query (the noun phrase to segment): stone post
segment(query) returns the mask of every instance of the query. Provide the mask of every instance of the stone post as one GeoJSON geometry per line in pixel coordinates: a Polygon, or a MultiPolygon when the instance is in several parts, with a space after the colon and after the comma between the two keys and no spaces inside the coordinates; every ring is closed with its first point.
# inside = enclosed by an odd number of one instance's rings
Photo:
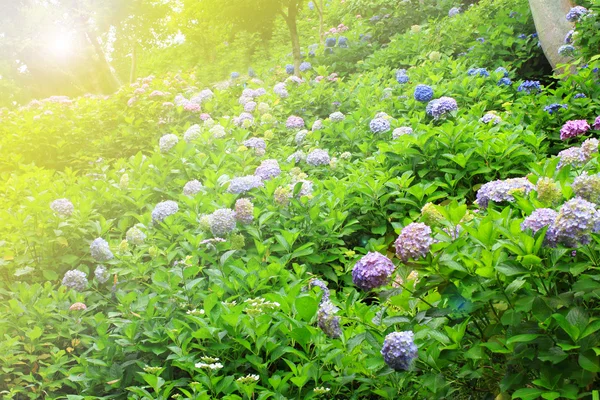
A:
{"type": "Polygon", "coordinates": [[[558,48],[564,44],[564,39],[567,34],[573,27],[572,23],[566,20],[565,15],[571,10],[572,5],[570,0],[528,0],[533,17],[535,25],[543,51],[543,52],[554,70],[558,64],[569,62],[569,58],[558,55],[558,48]]]}

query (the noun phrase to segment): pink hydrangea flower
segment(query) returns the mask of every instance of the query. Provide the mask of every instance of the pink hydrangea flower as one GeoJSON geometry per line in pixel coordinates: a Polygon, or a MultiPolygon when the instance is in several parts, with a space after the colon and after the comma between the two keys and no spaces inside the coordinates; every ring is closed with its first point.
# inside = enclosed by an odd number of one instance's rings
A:
{"type": "Polygon", "coordinates": [[[571,120],[564,124],[560,131],[560,139],[565,140],[569,138],[585,134],[590,128],[590,126],[586,120],[571,120]]]}

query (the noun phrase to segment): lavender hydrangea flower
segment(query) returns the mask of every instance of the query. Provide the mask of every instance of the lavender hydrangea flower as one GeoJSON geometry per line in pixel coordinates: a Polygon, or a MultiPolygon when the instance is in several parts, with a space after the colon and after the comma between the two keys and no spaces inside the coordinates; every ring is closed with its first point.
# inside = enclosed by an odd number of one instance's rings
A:
{"type": "Polygon", "coordinates": [[[541,91],[541,86],[539,81],[533,81],[527,80],[522,83],[518,87],[517,91],[522,92],[529,94],[533,93],[537,93],[541,91]]]}
{"type": "Polygon", "coordinates": [[[93,258],[97,261],[101,262],[111,260],[114,256],[110,249],[108,242],[101,238],[98,238],[91,242],[90,248],[91,254],[93,258]]]}
{"type": "Polygon", "coordinates": [[[62,217],[67,217],[71,216],[74,211],[74,207],[71,201],[65,198],[55,200],[50,204],[50,208],[57,214],[62,217]]]}
{"type": "Polygon", "coordinates": [[[557,167],[559,169],[566,165],[570,165],[573,167],[579,167],[585,164],[589,159],[585,154],[580,147],[572,147],[559,152],[558,155],[560,161],[557,167]]]}
{"type": "Polygon", "coordinates": [[[580,20],[582,16],[586,15],[588,13],[588,9],[584,7],[580,6],[574,6],[566,15],[566,19],[570,22],[576,22],[580,20]]]}
{"type": "Polygon", "coordinates": [[[329,119],[333,122],[340,122],[344,120],[345,119],[345,115],[341,112],[337,111],[330,114],[329,119]]]}
{"type": "Polygon", "coordinates": [[[84,272],[77,270],[70,270],[65,273],[62,281],[62,285],[70,289],[73,289],[80,292],[86,289],[88,284],[87,276],[84,272]]]}
{"type": "Polygon", "coordinates": [[[254,101],[248,101],[244,106],[244,111],[249,113],[254,112],[257,106],[257,103],[254,101]]]}
{"type": "Polygon", "coordinates": [[[575,47],[569,44],[567,44],[559,47],[558,52],[558,54],[564,57],[571,57],[575,55],[575,47]]]}
{"type": "Polygon", "coordinates": [[[560,139],[565,140],[569,138],[585,134],[590,129],[590,125],[588,124],[586,120],[571,120],[566,122],[563,126],[560,131],[560,139]]]}
{"type": "Polygon", "coordinates": [[[174,214],[178,211],[178,205],[175,201],[167,200],[168,201],[161,202],[156,205],[151,214],[153,222],[161,222],[167,217],[174,214]]]}
{"type": "Polygon", "coordinates": [[[193,196],[202,191],[203,187],[202,183],[195,179],[188,182],[184,185],[183,190],[184,195],[189,196],[193,196]]]}
{"type": "Polygon", "coordinates": [[[250,176],[238,177],[231,180],[227,192],[235,194],[241,194],[246,192],[254,188],[263,187],[264,183],[260,177],[255,175],[248,175],[250,176]]]}
{"type": "Polygon", "coordinates": [[[325,165],[329,164],[330,160],[330,158],[327,151],[325,150],[319,149],[315,149],[308,154],[306,158],[306,162],[310,165],[314,166],[325,165]]]}
{"type": "Polygon", "coordinates": [[[285,83],[281,82],[281,83],[276,84],[273,89],[274,93],[278,95],[281,98],[286,98],[290,95],[289,94],[285,86],[285,83]]]}
{"type": "Polygon", "coordinates": [[[487,208],[489,201],[500,202],[508,201],[510,202],[514,201],[513,194],[518,192],[523,194],[527,194],[536,187],[525,178],[511,178],[504,180],[498,180],[486,183],[477,191],[477,198],[475,202],[481,208],[487,208]]]}
{"type": "Polygon", "coordinates": [[[431,116],[435,119],[439,119],[444,115],[451,112],[458,110],[458,106],[456,100],[450,97],[445,97],[445,96],[438,99],[433,100],[427,105],[426,109],[426,113],[431,116]]]}
{"type": "Polygon", "coordinates": [[[266,149],[266,143],[264,139],[255,137],[253,137],[243,142],[243,145],[248,148],[261,149],[266,149]]]}
{"type": "Polygon", "coordinates": [[[583,173],[575,178],[571,186],[576,196],[581,198],[590,202],[597,203],[600,201],[600,174],[589,175],[584,171],[583,173]]]}
{"type": "Polygon", "coordinates": [[[413,133],[413,129],[410,127],[399,127],[393,130],[392,137],[394,139],[400,138],[398,137],[405,135],[409,135],[413,133]]]}
{"type": "Polygon", "coordinates": [[[363,290],[368,291],[378,287],[386,285],[389,281],[391,276],[395,269],[395,267],[391,260],[378,252],[369,252],[358,261],[353,268],[352,272],[353,282],[356,286],[363,290]]]}
{"type": "Polygon", "coordinates": [[[433,90],[430,86],[422,84],[420,84],[415,87],[414,94],[414,99],[420,102],[428,102],[433,98],[433,94],[434,94],[433,90]]]}
{"type": "Polygon", "coordinates": [[[110,277],[110,275],[106,267],[102,265],[98,265],[95,270],[94,273],[95,279],[101,284],[103,284],[107,282],[110,277]]]}
{"type": "Polygon", "coordinates": [[[521,225],[521,230],[525,231],[530,228],[535,234],[539,230],[547,226],[552,226],[558,214],[556,211],[548,208],[539,208],[534,210],[531,215],[526,218],[521,225]]]}
{"type": "Polygon", "coordinates": [[[292,116],[288,117],[287,121],[286,122],[286,127],[289,129],[300,129],[304,128],[305,124],[303,119],[301,117],[292,115],[292,116]]]}
{"type": "Polygon", "coordinates": [[[562,109],[567,109],[569,105],[565,104],[554,103],[544,107],[544,111],[548,112],[549,114],[553,114],[559,110],[562,109]]]}
{"type": "Polygon", "coordinates": [[[311,63],[306,61],[300,64],[299,69],[301,72],[305,72],[311,69],[312,67],[311,63]]]}
{"type": "Polygon", "coordinates": [[[315,278],[308,283],[309,288],[317,287],[321,289],[322,293],[320,304],[321,303],[328,301],[330,297],[330,291],[328,288],[326,283],[319,279],[315,278]]]}
{"type": "Polygon", "coordinates": [[[126,238],[127,242],[137,246],[137,245],[141,245],[144,243],[146,236],[140,229],[136,227],[131,227],[126,233],[126,238]]]}
{"type": "Polygon", "coordinates": [[[411,223],[402,229],[401,233],[395,241],[396,255],[404,262],[414,259],[425,257],[429,251],[430,247],[434,242],[433,238],[431,236],[432,232],[430,227],[422,223],[411,223]]]}
{"type": "Polygon", "coordinates": [[[583,199],[576,197],[563,204],[559,211],[552,229],[557,241],[569,247],[576,247],[577,243],[587,244],[590,239],[589,234],[594,228],[598,220],[596,205],[583,199]]]}
{"type": "Polygon", "coordinates": [[[387,365],[394,370],[409,370],[414,359],[418,358],[418,349],[414,342],[414,334],[410,331],[406,331],[402,332],[395,332],[388,334],[385,338],[381,353],[387,365]]]}
{"type": "Polygon", "coordinates": [[[374,118],[374,119],[370,121],[370,128],[371,132],[375,133],[375,134],[388,132],[390,129],[390,123],[387,119],[383,118],[374,118]]]}
{"type": "Polygon", "coordinates": [[[597,116],[592,126],[594,130],[600,130],[600,116],[597,116]]]}
{"type": "Polygon", "coordinates": [[[407,73],[406,69],[400,69],[396,71],[396,76],[395,74],[396,79],[399,84],[404,84],[409,82],[409,77],[407,74],[407,73]]]}
{"type": "Polygon", "coordinates": [[[308,134],[308,130],[304,130],[306,129],[299,131],[295,136],[295,143],[299,146],[303,143],[305,139],[308,134]]]}
{"type": "Polygon", "coordinates": [[[268,159],[263,161],[262,161],[260,166],[255,169],[255,175],[259,177],[263,180],[267,180],[271,179],[280,175],[281,171],[277,160],[273,159],[268,159]]]}
{"type": "Polygon", "coordinates": [[[174,134],[166,134],[161,137],[159,141],[159,146],[161,153],[165,153],[172,149],[178,142],[179,141],[178,137],[174,134]]]}
{"type": "Polygon", "coordinates": [[[235,206],[235,217],[237,221],[243,224],[249,224],[253,222],[254,216],[254,205],[250,200],[245,198],[241,198],[236,201],[235,206]]]}
{"type": "Polygon", "coordinates": [[[502,120],[499,116],[494,113],[490,112],[487,112],[481,119],[480,117],[480,122],[487,124],[491,122],[494,126],[495,125],[501,122],[502,120]]]}
{"type": "Polygon", "coordinates": [[[566,35],[564,41],[565,44],[572,44],[573,42],[573,36],[575,32],[574,30],[570,30],[566,35]]]}
{"type": "Polygon", "coordinates": [[[460,12],[460,8],[458,7],[454,7],[450,9],[448,13],[448,17],[453,17],[459,14],[460,12]]]}
{"type": "Polygon", "coordinates": [[[245,127],[246,128],[252,126],[254,122],[254,118],[253,115],[247,112],[242,112],[238,117],[234,118],[233,123],[237,126],[245,127]]]}
{"type": "Polygon", "coordinates": [[[313,132],[319,130],[323,128],[323,121],[319,119],[317,119],[313,124],[311,129],[313,132]]]}
{"type": "Polygon", "coordinates": [[[201,129],[199,125],[198,124],[194,124],[188,128],[184,134],[183,138],[186,143],[190,143],[199,138],[201,133],[201,129]]]}
{"type": "Polygon", "coordinates": [[[294,65],[291,64],[287,64],[285,67],[286,73],[290,75],[294,73],[294,65]]]}
{"type": "Polygon", "coordinates": [[[333,338],[337,338],[341,337],[342,333],[340,325],[340,317],[335,315],[335,313],[340,310],[335,306],[328,300],[321,303],[317,313],[317,324],[328,337],[333,338]]]}
{"type": "Polygon", "coordinates": [[[211,231],[213,235],[219,237],[224,236],[231,232],[235,229],[236,225],[236,214],[234,210],[228,209],[218,209],[212,213],[209,217],[209,222],[211,231]]]}
{"type": "Polygon", "coordinates": [[[292,193],[293,193],[295,186],[300,183],[301,184],[300,189],[301,190],[297,193],[296,197],[301,197],[308,196],[312,195],[313,191],[313,185],[312,181],[306,180],[301,179],[290,184],[288,189],[292,193]]]}
{"type": "Polygon", "coordinates": [[[511,79],[507,77],[503,77],[498,81],[497,86],[508,86],[512,85],[512,83],[511,79]]]}
{"type": "Polygon", "coordinates": [[[296,164],[300,162],[305,161],[306,157],[305,153],[303,151],[299,150],[290,155],[286,160],[289,163],[293,161],[296,164]]]}

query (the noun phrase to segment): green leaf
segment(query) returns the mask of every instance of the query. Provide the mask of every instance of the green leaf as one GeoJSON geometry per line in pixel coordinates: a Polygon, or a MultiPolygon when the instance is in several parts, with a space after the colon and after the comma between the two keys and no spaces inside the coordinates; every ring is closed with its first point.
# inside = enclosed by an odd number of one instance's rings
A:
{"type": "Polygon", "coordinates": [[[534,400],[539,398],[544,392],[545,391],[535,388],[523,388],[514,392],[512,396],[512,400],[513,399],[534,400]]]}
{"type": "Polygon", "coordinates": [[[523,343],[530,342],[536,339],[542,335],[538,334],[523,334],[519,335],[513,336],[507,339],[507,345],[514,343],[523,343]]]}
{"type": "Polygon", "coordinates": [[[600,371],[600,362],[598,356],[596,356],[594,352],[590,350],[579,354],[578,361],[579,365],[584,369],[588,371],[596,373],[600,371]]]}
{"type": "Polygon", "coordinates": [[[317,300],[310,296],[302,296],[295,299],[295,306],[297,314],[305,321],[309,321],[315,316],[318,306],[317,300]]]}

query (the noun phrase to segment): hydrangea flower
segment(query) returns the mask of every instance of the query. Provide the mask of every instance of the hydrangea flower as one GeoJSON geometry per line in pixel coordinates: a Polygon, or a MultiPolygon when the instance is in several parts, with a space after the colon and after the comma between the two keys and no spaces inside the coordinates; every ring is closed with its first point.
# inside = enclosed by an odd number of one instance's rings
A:
{"type": "Polygon", "coordinates": [[[285,67],[286,73],[290,75],[294,73],[294,65],[291,64],[287,64],[285,67]]]}
{"type": "Polygon", "coordinates": [[[295,187],[298,183],[301,183],[300,190],[297,195],[297,197],[301,197],[308,196],[312,195],[313,191],[313,185],[312,181],[302,179],[297,181],[290,184],[289,187],[289,193],[293,193],[293,191],[295,187]]]}
{"type": "Polygon", "coordinates": [[[335,306],[328,300],[321,302],[321,303],[317,313],[317,324],[328,337],[333,338],[340,338],[342,333],[340,325],[340,317],[335,315],[335,313],[340,310],[335,306]]]}
{"type": "Polygon", "coordinates": [[[430,86],[422,84],[420,84],[415,87],[414,94],[414,99],[420,102],[428,102],[433,98],[433,94],[434,94],[433,90],[430,86]]]}
{"type": "Polygon", "coordinates": [[[266,149],[266,142],[261,138],[253,137],[249,139],[244,141],[243,144],[245,147],[257,149],[266,149]]]}
{"type": "Polygon", "coordinates": [[[248,70],[248,76],[252,78],[257,76],[256,75],[256,74],[253,68],[251,67],[249,67],[248,70]]]}
{"type": "Polygon", "coordinates": [[[409,370],[414,359],[418,358],[418,349],[414,342],[414,334],[410,331],[406,331],[402,332],[395,332],[388,334],[385,338],[381,353],[387,365],[394,370],[409,370]]]}
{"type": "Polygon", "coordinates": [[[254,188],[263,187],[264,184],[260,176],[253,175],[250,175],[242,177],[238,177],[231,180],[227,192],[235,194],[241,194],[246,192],[254,188]]]}
{"type": "Polygon", "coordinates": [[[186,143],[190,143],[199,138],[201,133],[201,129],[199,125],[198,124],[194,124],[188,128],[184,134],[183,138],[186,143]]]}
{"type": "Polygon", "coordinates": [[[296,164],[306,159],[306,156],[304,152],[300,150],[298,150],[290,155],[286,160],[289,163],[293,161],[296,164]]]}
{"type": "Polygon", "coordinates": [[[575,47],[569,44],[567,44],[559,47],[558,52],[558,54],[564,57],[571,57],[575,55],[575,47]]]}
{"type": "Polygon", "coordinates": [[[398,137],[405,135],[409,135],[413,133],[413,129],[410,127],[399,127],[393,130],[392,137],[394,139],[400,138],[398,137]]]}
{"type": "Polygon", "coordinates": [[[87,276],[84,272],[77,270],[70,270],[65,273],[62,281],[62,285],[70,289],[73,289],[80,292],[86,289],[88,284],[87,276]]]}
{"type": "Polygon", "coordinates": [[[434,242],[433,238],[431,236],[432,232],[430,227],[422,223],[411,223],[402,229],[402,230],[395,242],[396,254],[404,263],[412,259],[417,259],[426,256],[429,251],[430,247],[434,242]]]}
{"type": "Polygon", "coordinates": [[[330,158],[327,151],[325,150],[319,149],[315,149],[308,154],[306,158],[306,162],[310,165],[315,166],[325,165],[329,164],[330,160],[330,158]]]}
{"type": "Polygon", "coordinates": [[[508,86],[512,85],[512,83],[511,79],[507,77],[503,77],[497,82],[497,86],[508,86]]]}
{"type": "Polygon", "coordinates": [[[308,130],[304,130],[306,129],[299,131],[295,136],[295,143],[299,146],[303,143],[305,139],[308,134],[308,130]]]}
{"type": "Polygon", "coordinates": [[[240,74],[237,72],[232,72],[230,76],[232,80],[234,80],[238,78],[239,78],[240,74]]]}
{"type": "Polygon", "coordinates": [[[252,126],[254,122],[254,118],[251,113],[246,112],[242,112],[238,117],[234,118],[233,123],[237,126],[241,126],[245,128],[252,126]]]}
{"type": "Polygon", "coordinates": [[[583,93],[578,93],[573,96],[574,99],[586,98],[587,96],[583,93]]]}
{"type": "Polygon", "coordinates": [[[290,95],[289,94],[285,86],[285,83],[281,82],[277,84],[276,84],[273,89],[274,93],[278,95],[281,98],[286,98],[290,95]]]}
{"type": "Polygon", "coordinates": [[[537,197],[539,201],[547,204],[551,204],[558,203],[562,198],[562,193],[559,187],[557,186],[555,181],[547,177],[543,177],[538,180],[536,187],[537,197]]]}
{"type": "Polygon", "coordinates": [[[586,15],[588,13],[588,9],[584,7],[580,6],[574,6],[566,15],[566,19],[570,22],[576,22],[580,20],[582,16],[586,15]]]}
{"type": "Polygon", "coordinates": [[[567,109],[569,105],[565,104],[554,103],[544,107],[544,111],[548,112],[549,114],[553,114],[559,110],[562,109],[567,109]]]}
{"type": "Polygon", "coordinates": [[[317,119],[313,124],[311,129],[313,132],[319,130],[323,128],[323,121],[319,119],[317,119]]]}
{"type": "Polygon", "coordinates": [[[395,76],[398,83],[400,84],[404,84],[409,82],[409,76],[407,75],[407,71],[404,69],[398,69],[395,76]]]}
{"type": "Polygon", "coordinates": [[[256,110],[257,104],[255,101],[248,101],[244,106],[244,111],[250,113],[256,110]]]}
{"type": "Polygon", "coordinates": [[[304,128],[305,124],[303,119],[301,117],[292,115],[292,116],[288,117],[287,121],[286,122],[286,127],[290,129],[300,129],[304,128]]]}
{"type": "Polygon", "coordinates": [[[388,132],[390,129],[390,123],[387,119],[383,118],[375,118],[369,122],[371,132],[375,133],[375,134],[388,132]]]}
{"type": "Polygon", "coordinates": [[[338,42],[338,47],[341,48],[348,48],[348,41],[347,37],[343,36],[340,36],[338,42]]]}
{"type": "Polygon", "coordinates": [[[518,87],[517,91],[522,92],[529,94],[533,93],[537,93],[541,91],[541,86],[539,81],[533,81],[527,80],[522,83],[518,87]]]}
{"type": "Polygon", "coordinates": [[[565,44],[572,44],[573,40],[573,36],[575,32],[574,30],[570,30],[566,35],[564,41],[565,44]]]}
{"type": "Polygon", "coordinates": [[[585,134],[590,129],[590,125],[588,124],[586,120],[571,120],[566,122],[563,126],[560,131],[560,139],[565,140],[569,138],[585,134]]]}
{"type": "Polygon", "coordinates": [[[502,67],[499,67],[493,72],[498,73],[502,73],[504,78],[509,76],[509,73],[506,68],[502,67]]]}
{"type": "Polygon", "coordinates": [[[270,112],[270,107],[267,103],[263,102],[262,102],[258,104],[258,112],[261,114],[265,114],[270,112]]]}
{"type": "Polygon", "coordinates": [[[95,270],[94,273],[95,279],[101,284],[103,284],[107,282],[110,277],[110,275],[106,267],[102,265],[98,265],[95,270]]]}
{"type": "Polygon", "coordinates": [[[473,68],[469,70],[468,69],[467,75],[470,76],[478,76],[489,77],[490,75],[486,68],[473,68]]]}
{"type": "Polygon", "coordinates": [[[480,117],[480,122],[487,124],[491,122],[494,126],[495,125],[501,122],[502,120],[499,116],[492,112],[487,112],[481,119],[480,117]]]}
{"type": "Polygon", "coordinates": [[[342,112],[338,111],[337,111],[330,114],[329,119],[333,122],[340,122],[344,120],[345,118],[345,116],[342,112]]]}
{"type": "Polygon", "coordinates": [[[552,232],[555,236],[557,241],[569,247],[576,247],[577,243],[587,244],[590,239],[589,234],[595,227],[598,221],[598,217],[596,205],[581,198],[577,197],[565,203],[560,209],[552,228],[552,232]]]}
{"type": "Polygon", "coordinates": [[[315,278],[310,281],[308,285],[309,289],[315,287],[321,288],[322,294],[320,303],[322,303],[329,300],[330,295],[330,291],[328,288],[326,283],[319,279],[315,278]]]}
{"type": "Polygon", "coordinates": [[[429,202],[424,205],[421,210],[421,216],[424,223],[430,226],[434,225],[438,225],[444,218],[442,214],[438,210],[433,203],[429,202]]]}
{"type": "Polygon", "coordinates": [[[55,200],[50,204],[50,208],[57,214],[62,217],[67,217],[71,216],[74,211],[74,206],[71,201],[65,198],[55,200]]]}
{"type": "Polygon", "coordinates": [[[136,227],[131,227],[126,233],[126,238],[127,242],[132,244],[135,245],[141,245],[144,243],[146,236],[140,229],[136,227]]]}
{"type": "Polygon", "coordinates": [[[481,208],[487,208],[489,201],[500,202],[508,201],[510,202],[514,201],[513,193],[517,193],[527,194],[534,189],[534,185],[525,178],[511,178],[504,180],[498,180],[487,183],[480,187],[477,193],[477,198],[475,202],[481,208]]]}
{"type": "Polygon", "coordinates": [[[224,127],[222,125],[218,124],[210,128],[209,132],[214,138],[218,139],[223,137],[226,135],[226,131],[224,127]]]}
{"type": "Polygon", "coordinates": [[[151,214],[153,222],[161,222],[167,217],[174,214],[178,211],[178,205],[175,201],[167,200],[168,201],[161,202],[156,205],[151,214]]]}
{"type": "Polygon", "coordinates": [[[193,196],[202,191],[203,190],[203,186],[201,182],[195,179],[188,182],[184,185],[183,190],[184,195],[189,196],[193,196]]]}
{"type": "Polygon", "coordinates": [[[597,116],[592,126],[594,130],[600,130],[600,116],[597,116]]]}
{"type": "Polygon", "coordinates": [[[460,8],[458,7],[454,7],[449,10],[448,15],[449,17],[453,17],[459,14],[460,12],[460,8]]]}
{"type": "Polygon", "coordinates": [[[435,119],[438,119],[444,115],[453,111],[459,110],[458,108],[456,100],[450,97],[445,97],[445,96],[438,99],[433,100],[427,105],[426,109],[426,113],[431,116],[435,119]]]}
{"type": "Polygon", "coordinates": [[[260,166],[255,169],[255,175],[259,177],[263,180],[267,180],[271,179],[280,175],[281,171],[277,160],[273,159],[268,159],[263,161],[262,161],[260,166]]]}
{"type": "Polygon", "coordinates": [[[548,208],[539,208],[534,210],[531,215],[526,218],[521,225],[521,230],[525,231],[530,228],[535,234],[539,230],[547,226],[552,226],[558,214],[556,211],[548,208]]]}
{"type": "Polygon", "coordinates": [[[241,198],[236,201],[235,206],[235,217],[237,221],[243,224],[249,224],[253,222],[254,216],[254,205],[250,200],[245,198],[241,198]]]}
{"type": "Polygon", "coordinates": [[[585,154],[580,147],[572,147],[559,152],[558,155],[560,161],[557,167],[559,169],[566,165],[570,165],[573,167],[579,167],[585,164],[589,159],[585,154]]]}
{"type": "Polygon", "coordinates": [[[576,196],[581,198],[590,202],[597,203],[600,201],[600,174],[589,175],[584,171],[583,173],[575,178],[571,186],[576,196]]]}
{"type": "Polygon", "coordinates": [[[91,256],[97,261],[102,262],[110,260],[115,257],[114,256],[110,249],[109,245],[107,241],[101,238],[96,238],[90,245],[91,256]]]}
{"type": "Polygon", "coordinates": [[[335,37],[327,37],[325,41],[325,46],[330,48],[335,46],[337,41],[335,37]]]}
{"type": "Polygon", "coordinates": [[[178,137],[174,134],[166,134],[161,137],[159,141],[159,146],[161,153],[165,153],[172,149],[178,142],[179,141],[178,137]]]}
{"type": "Polygon", "coordinates": [[[234,210],[228,209],[218,209],[212,213],[209,217],[209,222],[211,231],[213,235],[219,237],[224,236],[231,232],[235,229],[236,225],[236,214],[234,210]]]}
{"type": "Polygon", "coordinates": [[[368,291],[378,287],[386,285],[389,281],[395,269],[395,267],[391,260],[378,252],[369,252],[358,261],[353,268],[352,272],[353,282],[356,286],[363,290],[368,291]]]}
{"type": "Polygon", "coordinates": [[[305,61],[300,64],[299,69],[302,73],[303,72],[310,70],[312,67],[311,63],[305,61]]]}

